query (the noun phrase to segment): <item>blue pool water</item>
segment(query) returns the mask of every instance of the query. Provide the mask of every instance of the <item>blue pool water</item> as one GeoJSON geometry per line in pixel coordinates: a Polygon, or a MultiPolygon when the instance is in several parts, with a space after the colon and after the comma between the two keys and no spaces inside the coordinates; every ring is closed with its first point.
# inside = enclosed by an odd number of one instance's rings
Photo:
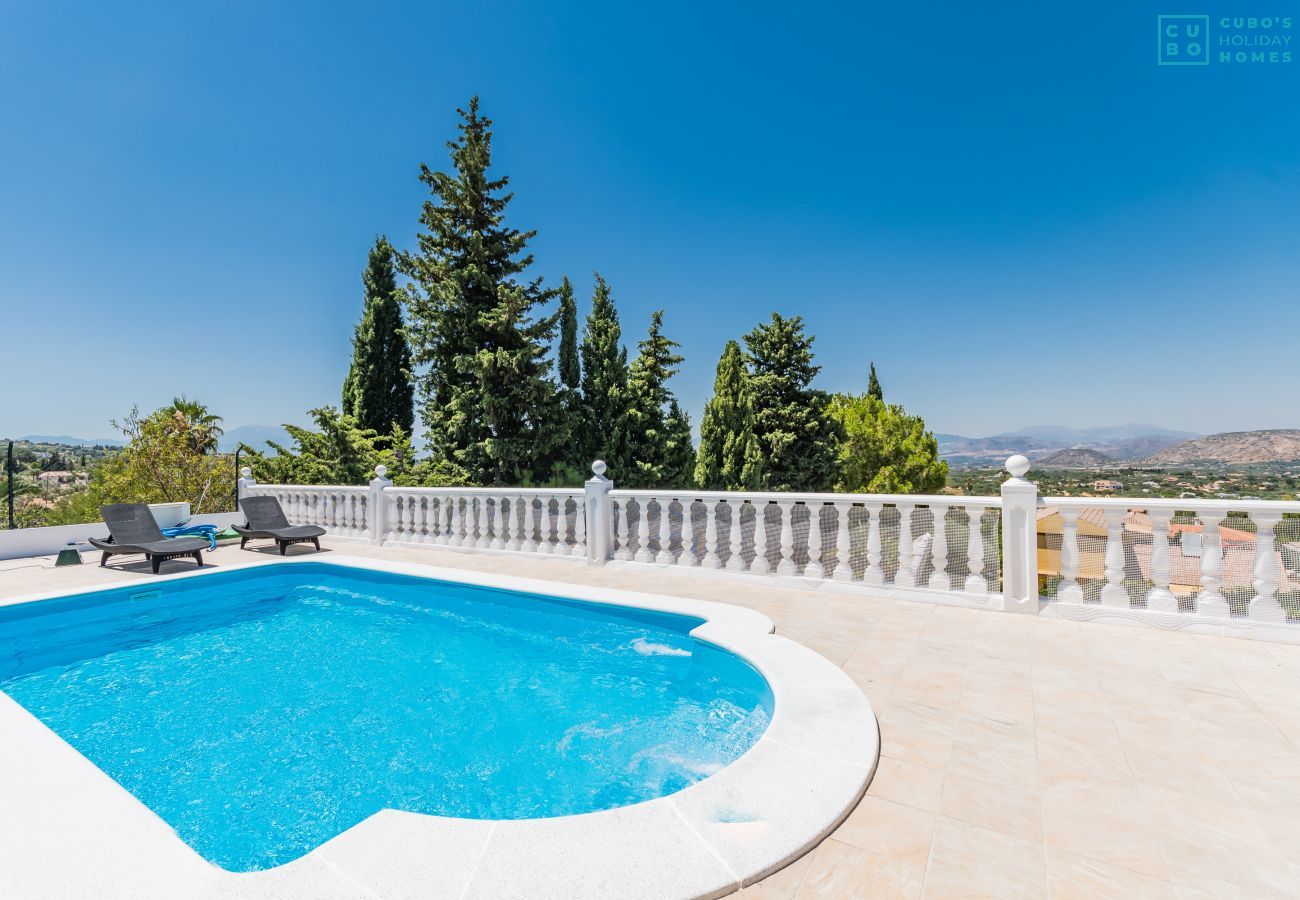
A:
{"type": "Polygon", "coordinates": [[[291,861],[384,807],[467,818],[527,818],[576,814],[639,802],[679,790],[737,759],[766,729],[772,700],[764,678],[738,657],[688,636],[700,619],[529,595],[324,564],[293,564],[232,571],[142,587],[0,608],[0,688],[156,812],[205,858],[232,871],[258,870],[291,861]]]}

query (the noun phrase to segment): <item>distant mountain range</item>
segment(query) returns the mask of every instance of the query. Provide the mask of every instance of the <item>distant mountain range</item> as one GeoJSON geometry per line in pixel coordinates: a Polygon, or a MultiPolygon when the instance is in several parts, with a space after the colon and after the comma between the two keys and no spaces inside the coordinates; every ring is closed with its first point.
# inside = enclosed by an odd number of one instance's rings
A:
{"type": "Polygon", "coordinates": [[[123,446],[126,442],[119,438],[108,438],[88,439],[63,435],[25,435],[13,440],[27,441],[33,443],[58,444],[69,446],[123,446]]]}
{"type": "Polygon", "coordinates": [[[259,451],[267,451],[266,441],[273,441],[284,446],[292,446],[293,441],[282,426],[246,425],[233,428],[225,432],[219,441],[218,447],[221,452],[233,452],[241,443],[259,451]]]}
{"type": "Polygon", "coordinates": [[[1082,430],[1056,426],[1038,426],[979,439],[949,434],[936,434],[941,454],[953,468],[999,466],[1010,454],[1021,453],[1030,458],[1036,468],[1082,469],[1121,465],[1168,467],[1202,464],[1237,465],[1300,461],[1300,429],[1235,432],[1204,436],[1152,426],[1135,424],[1082,430]]]}
{"type": "Polygon", "coordinates": [[[1077,449],[1095,451],[1113,460],[1131,460],[1140,459],[1201,435],[1150,425],[1133,423],[1122,425],[1083,429],[1052,425],[1033,426],[988,437],[975,438],[952,434],[936,434],[941,455],[955,468],[976,466],[999,465],[1011,454],[1020,453],[1036,462],[1058,451],[1077,449]]]}
{"type": "Polygon", "coordinates": [[[1142,462],[1154,466],[1177,466],[1207,463],[1246,465],[1262,463],[1300,461],[1300,430],[1284,429],[1221,433],[1176,444],[1153,454],[1142,462]]]}
{"type": "MultiPolygon", "coordinates": [[[[261,451],[267,450],[266,441],[274,441],[283,445],[292,445],[292,440],[282,426],[246,425],[228,429],[219,441],[218,447],[221,452],[233,452],[241,443],[261,451]]],[[[123,446],[126,442],[119,438],[106,438],[90,439],[67,435],[34,435],[13,438],[17,441],[27,441],[33,443],[58,444],[68,446],[123,446]]]]}

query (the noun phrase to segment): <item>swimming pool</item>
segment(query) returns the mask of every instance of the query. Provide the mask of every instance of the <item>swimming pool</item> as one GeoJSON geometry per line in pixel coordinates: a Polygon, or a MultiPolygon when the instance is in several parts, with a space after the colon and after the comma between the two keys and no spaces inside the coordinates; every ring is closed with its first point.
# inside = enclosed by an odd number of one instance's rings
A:
{"type": "Polygon", "coordinates": [[[634,804],[677,792],[733,763],[761,737],[771,718],[774,699],[766,681],[747,661],[690,635],[702,618],[328,564],[290,562],[0,608],[0,688],[150,808],[205,858],[231,871],[252,871],[288,863],[384,808],[470,819],[524,819],[572,815],[634,804]]]}

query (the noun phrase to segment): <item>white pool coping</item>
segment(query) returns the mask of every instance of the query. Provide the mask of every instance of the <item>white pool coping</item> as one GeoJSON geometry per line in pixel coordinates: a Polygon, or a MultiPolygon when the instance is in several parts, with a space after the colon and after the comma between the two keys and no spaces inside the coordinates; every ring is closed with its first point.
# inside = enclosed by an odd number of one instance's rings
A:
{"type": "MultiPolygon", "coordinates": [[[[690,633],[747,659],[767,679],[775,701],[771,724],[753,747],[731,765],[678,793],[617,809],[557,818],[495,821],[451,818],[384,809],[287,865],[259,872],[231,873],[204,860],[157,815],[7,695],[0,698],[0,896],[193,897],[648,897],[716,897],[753,883],[797,858],[828,835],[858,803],[873,775],[879,754],[878,724],[866,696],[841,669],[802,645],[773,633],[772,620],[752,609],[723,603],[333,554],[326,560],[310,556],[277,560],[273,565],[347,566],[564,598],[688,615],[707,620],[690,633]]],[[[4,605],[122,589],[116,584],[12,598],[4,605]]],[[[141,578],[139,586],[233,570],[221,569],[141,578]]]]}

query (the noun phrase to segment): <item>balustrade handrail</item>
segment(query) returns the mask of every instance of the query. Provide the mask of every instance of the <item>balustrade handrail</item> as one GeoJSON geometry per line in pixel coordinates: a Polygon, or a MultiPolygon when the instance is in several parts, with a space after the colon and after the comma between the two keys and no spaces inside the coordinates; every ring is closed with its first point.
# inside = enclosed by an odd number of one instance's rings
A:
{"type": "Polygon", "coordinates": [[[463,496],[469,494],[477,495],[517,497],[523,495],[531,496],[568,497],[581,496],[584,492],[583,487],[565,488],[535,488],[525,487],[515,488],[493,487],[450,487],[446,486],[430,487],[423,486],[413,487],[390,486],[383,489],[387,493],[415,493],[433,495],[463,496]]]}
{"type": "Polygon", "coordinates": [[[880,494],[817,492],[721,491],[664,488],[666,489],[615,489],[609,492],[613,498],[625,497],[630,498],[689,497],[695,499],[763,499],[774,502],[868,503],[872,504],[930,506],[934,505],[999,507],[1002,503],[1002,497],[988,496],[902,494],[880,494]]]}
{"type": "Polygon", "coordinates": [[[1039,505],[1055,507],[1117,509],[1132,510],[1147,510],[1151,509],[1194,512],[1198,510],[1231,512],[1256,510],[1284,513],[1300,513],[1300,501],[1284,501],[1256,499],[1240,500],[1213,498],[1149,498],[1127,497],[1042,497],[1039,505]]]}
{"type": "Polygon", "coordinates": [[[343,485],[308,485],[286,484],[257,483],[254,489],[259,490],[320,491],[347,492],[364,493],[368,491],[367,486],[343,485]]]}

